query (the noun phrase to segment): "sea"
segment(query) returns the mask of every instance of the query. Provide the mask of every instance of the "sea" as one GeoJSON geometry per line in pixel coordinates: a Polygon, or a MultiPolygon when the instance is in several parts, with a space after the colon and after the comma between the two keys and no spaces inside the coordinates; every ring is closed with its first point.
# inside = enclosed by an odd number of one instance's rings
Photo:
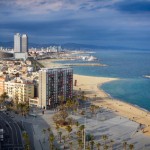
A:
{"type": "MultiPolygon", "coordinates": [[[[75,66],[73,67],[75,75],[76,74],[85,75],[89,76],[106,77],[112,77],[119,78],[119,80],[103,84],[101,88],[106,92],[113,98],[126,102],[141,108],[142,109],[150,111],[150,78],[146,78],[145,76],[150,74],[150,51],[146,51],[127,50],[97,50],[92,52],[94,53],[90,54],[98,58],[97,62],[108,65],[104,67],[94,66],[75,66]]],[[[65,62],[65,61],[61,63],[77,63],[80,61],[73,61],[65,62]]]]}

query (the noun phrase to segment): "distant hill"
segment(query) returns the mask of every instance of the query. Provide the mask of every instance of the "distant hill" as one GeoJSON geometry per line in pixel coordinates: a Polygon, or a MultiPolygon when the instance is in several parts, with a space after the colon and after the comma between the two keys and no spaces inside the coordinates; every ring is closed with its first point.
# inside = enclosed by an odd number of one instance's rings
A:
{"type": "MultiPolygon", "coordinates": [[[[150,50],[148,49],[132,48],[131,47],[115,46],[102,46],[87,44],[70,43],[69,43],[63,43],[65,44],[61,44],[61,47],[65,49],[72,49],[70,50],[78,49],[78,50],[82,49],[87,50],[150,50]]],[[[41,47],[45,48],[51,46],[60,46],[60,44],[53,44],[55,43],[46,44],[30,43],[29,44],[29,48],[34,47],[39,48],[43,48],[41,47]]],[[[14,44],[14,42],[12,41],[8,42],[0,42],[0,46],[7,48],[13,48],[14,44]]]]}

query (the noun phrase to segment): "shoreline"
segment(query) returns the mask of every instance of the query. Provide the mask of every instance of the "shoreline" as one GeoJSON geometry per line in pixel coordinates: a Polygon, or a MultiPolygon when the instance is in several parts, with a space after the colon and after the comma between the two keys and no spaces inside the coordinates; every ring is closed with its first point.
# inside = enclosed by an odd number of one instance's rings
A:
{"type": "MultiPolygon", "coordinates": [[[[128,118],[128,119],[138,123],[141,124],[145,125],[144,131],[142,131],[144,134],[150,136],[150,112],[146,110],[144,110],[138,106],[133,105],[123,101],[116,99],[115,99],[101,88],[102,85],[108,82],[119,80],[119,78],[101,77],[88,76],[84,75],[73,74],[73,81],[76,80],[77,80],[77,86],[72,86],[75,88],[73,89],[77,91],[80,89],[85,92],[85,95],[90,98],[91,102],[92,103],[101,107],[103,107],[109,109],[110,109],[119,115],[124,117],[128,118]]],[[[42,64],[46,67],[60,66],[64,66],[64,65],[56,63],[53,62],[57,60],[48,60],[50,61],[45,63],[47,64],[42,64]]],[[[40,63],[42,63],[41,60],[40,63]]],[[[58,59],[57,61],[59,61],[58,59]]]]}
{"type": "Polygon", "coordinates": [[[143,133],[150,136],[150,114],[148,110],[144,110],[141,108],[132,104],[127,103],[117,99],[115,99],[110,95],[106,92],[102,90],[101,86],[107,82],[116,81],[114,80],[119,80],[118,78],[96,77],[89,76],[85,76],[74,74],[74,81],[76,78],[77,82],[77,86],[75,87],[74,85],[74,89],[77,90],[80,88],[83,90],[81,91],[85,91],[85,95],[89,97],[90,98],[92,103],[101,107],[105,108],[110,109],[119,115],[127,118],[132,121],[145,125],[145,127],[143,133]],[[95,98],[94,96],[96,93],[97,97],[95,98]],[[90,83],[93,82],[93,84],[90,83]]]}

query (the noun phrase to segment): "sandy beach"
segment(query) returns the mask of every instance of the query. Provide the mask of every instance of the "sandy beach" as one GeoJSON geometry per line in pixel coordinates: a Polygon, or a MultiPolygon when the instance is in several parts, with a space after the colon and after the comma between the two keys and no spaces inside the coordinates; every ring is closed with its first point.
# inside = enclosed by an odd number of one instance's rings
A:
{"type": "MultiPolygon", "coordinates": [[[[91,99],[92,103],[99,106],[110,109],[114,111],[118,114],[124,117],[126,117],[133,121],[134,121],[140,124],[144,124],[145,126],[144,130],[142,132],[145,134],[150,136],[150,113],[132,105],[118,100],[117,99],[113,99],[105,92],[101,89],[98,88],[103,84],[107,82],[118,80],[117,78],[99,77],[86,76],[74,74],[74,80],[77,80],[77,86],[74,86],[74,90],[79,90],[81,87],[81,90],[85,92],[85,95],[91,99]]],[[[41,63],[46,67],[59,67],[62,65],[52,62],[57,60],[55,60],[42,60],[38,61],[41,63]]]]}
{"type": "Polygon", "coordinates": [[[74,89],[77,90],[78,90],[80,87],[82,91],[85,91],[86,95],[91,98],[91,101],[96,105],[110,109],[114,111],[118,114],[122,116],[126,117],[140,124],[140,123],[145,125],[144,132],[144,134],[149,135],[150,135],[150,116],[149,112],[147,112],[141,109],[134,106],[118,100],[114,99],[113,99],[106,93],[102,90],[98,88],[98,87],[107,82],[118,80],[117,78],[113,78],[97,77],[93,77],[77,75],[74,75],[74,80],[77,80],[77,84],[76,88],[74,85],[74,89]],[[96,94],[96,98],[95,96],[96,94]]]}

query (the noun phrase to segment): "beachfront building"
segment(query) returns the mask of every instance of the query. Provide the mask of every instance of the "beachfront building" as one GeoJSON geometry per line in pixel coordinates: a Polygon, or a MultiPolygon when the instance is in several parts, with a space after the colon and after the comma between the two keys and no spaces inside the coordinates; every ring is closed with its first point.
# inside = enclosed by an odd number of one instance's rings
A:
{"type": "Polygon", "coordinates": [[[33,98],[34,96],[34,85],[32,81],[22,80],[14,80],[6,82],[5,83],[4,88],[5,86],[5,92],[7,92],[8,96],[13,99],[14,102],[28,102],[29,100],[29,98],[33,98]]]}
{"type": "Polygon", "coordinates": [[[39,101],[40,107],[47,109],[54,108],[60,103],[60,98],[64,100],[64,102],[68,99],[72,97],[73,87],[73,69],[71,68],[42,68],[39,72],[39,101]]]}
{"type": "Polygon", "coordinates": [[[0,94],[1,96],[4,92],[4,89],[5,77],[0,77],[0,94]]]}

